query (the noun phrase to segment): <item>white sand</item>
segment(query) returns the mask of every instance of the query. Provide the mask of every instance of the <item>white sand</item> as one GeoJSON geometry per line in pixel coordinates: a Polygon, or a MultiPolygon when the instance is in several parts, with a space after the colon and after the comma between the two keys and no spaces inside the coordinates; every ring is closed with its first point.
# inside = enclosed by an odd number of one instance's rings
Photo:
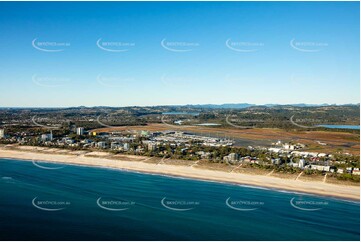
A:
{"type": "Polygon", "coordinates": [[[140,162],[139,160],[135,162],[122,160],[118,158],[114,160],[108,158],[96,157],[92,157],[81,155],[75,155],[68,152],[68,154],[41,153],[37,152],[35,148],[32,149],[23,147],[21,151],[8,149],[0,147],[0,158],[9,158],[40,161],[46,161],[59,163],[74,164],[88,166],[94,166],[114,168],[136,171],[186,177],[199,179],[250,185],[308,193],[358,200],[360,199],[360,186],[354,186],[331,184],[315,181],[305,181],[286,179],[271,176],[255,175],[236,173],[229,173],[222,171],[216,171],[187,166],[160,164],[156,164],[140,162]]]}

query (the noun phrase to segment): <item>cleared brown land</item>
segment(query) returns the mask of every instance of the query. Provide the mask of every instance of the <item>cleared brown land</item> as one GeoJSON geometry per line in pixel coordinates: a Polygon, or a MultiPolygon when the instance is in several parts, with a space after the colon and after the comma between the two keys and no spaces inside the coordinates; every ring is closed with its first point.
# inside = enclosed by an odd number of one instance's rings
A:
{"type": "Polygon", "coordinates": [[[100,128],[91,131],[100,132],[125,131],[133,131],[131,130],[139,131],[144,130],[153,132],[158,131],[174,130],[185,131],[208,134],[223,135],[228,137],[249,140],[277,140],[298,142],[309,145],[308,151],[310,151],[331,153],[339,151],[358,155],[360,154],[360,135],[358,134],[345,132],[323,131],[288,131],[280,129],[257,128],[253,129],[222,128],[208,127],[182,126],[176,126],[164,124],[149,124],[145,126],[126,126],[106,128],[100,128]],[[321,145],[317,141],[327,144],[325,145],[321,145]]]}

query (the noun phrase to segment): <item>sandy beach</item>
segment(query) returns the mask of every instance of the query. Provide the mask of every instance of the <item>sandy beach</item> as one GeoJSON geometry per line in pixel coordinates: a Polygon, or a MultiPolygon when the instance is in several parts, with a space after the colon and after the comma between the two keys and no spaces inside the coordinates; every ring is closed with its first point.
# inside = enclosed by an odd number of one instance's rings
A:
{"type": "Polygon", "coordinates": [[[9,158],[33,161],[43,161],[70,164],[111,168],[134,171],[174,176],[178,176],[196,179],[206,180],[256,186],[284,190],[314,194],[356,200],[360,200],[360,187],[353,185],[342,185],[325,183],[321,181],[307,181],[287,179],[271,176],[246,174],[212,170],[190,166],[165,164],[161,163],[154,163],[144,162],[150,157],[134,157],[134,161],[125,155],[123,160],[121,156],[113,160],[109,153],[101,152],[91,152],[92,154],[80,151],[76,152],[64,151],[57,149],[53,149],[29,147],[23,147],[19,149],[0,147],[0,158],[9,158]],[[41,152],[42,149],[48,152],[41,152]]]}

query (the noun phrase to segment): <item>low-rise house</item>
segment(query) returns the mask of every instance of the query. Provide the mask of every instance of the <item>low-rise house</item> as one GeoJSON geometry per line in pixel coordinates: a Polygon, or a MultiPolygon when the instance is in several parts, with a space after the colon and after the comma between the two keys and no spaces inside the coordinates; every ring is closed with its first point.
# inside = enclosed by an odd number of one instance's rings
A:
{"type": "Polygon", "coordinates": [[[239,159],[239,155],[235,153],[231,153],[228,155],[223,157],[223,159],[224,161],[234,163],[238,161],[239,159]]]}
{"type": "Polygon", "coordinates": [[[155,143],[151,142],[149,143],[148,144],[148,150],[151,151],[155,151],[157,149],[157,145],[155,143]]]}
{"type": "Polygon", "coordinates": [[[101,141],[97,143],[97,147],[103,149],[107,148],[108,146],[106,142],[102,141],[101,141]]]}
{"type": "Polygon", "coordinates": [[[354,168],[352,172],[352,175],[360,175],[360,168],[354,168]]]}
{"type": "Polygon", "coordinates": [[[195,153],[197,154],[195,155],[199,155],[202,159],[209,159],[211,157],[211,153],[209,152],[199,151],[195,153]]]}
{"type": "Polygon", "coordinates": [[[351,174],[353,169],[352,167],[347,167],[346,170],[347,173],[351,174]]]}
{"type": "MultiPolygon", "coordinates": [[[[187,153],[188,149],[189,148],[183,148],[182,147],[181,152],[183,155],[187,153]]],[[[190,150],[189,152],[191,152],[190,150]]]]}
{"type": "Polygon", "coordinates": [[[326,157],[328,155],[324,153],[320,153],[316,156],[321,157],[326,157]]]}
{"type": "Polygon", "coordinates": [[[313,170],[324,171],[330,171],[330,166],[316,165],[311,165],[311,169],[313,170]]]}
{"type": "Polygon", "coordinates": [[[118,142],[111,142],[110,148],[116,150],[122,149],[122,145],[118,142]]]}
{"type": "Polygon", "coordinates": [[[137,153],[143,153],[144,151],[144,149],[140,146],[138,146],[135,151],[137,153]]]}
{"type": "Polygon", "coordinates": [[[284,144],[283,147],[284,149],[289,150],[294,150],[295,148],[295,146],[290,144],[284,144]]]}
{"type": "Polygon", "coordinates": [[[279,158],[275,158],[277,159],[271,159],[271,163],[275,165],[280,165],[281,163],[281,159],[279,158]]]}
{"type": "Polygon", "coordinates": [[[85,139],[80,142],[83,144],[90,144],[92,141],[88,139],[85,139]]]}
{"type": "Polygon", "coordinates": [[[253,157],[252,157],[250,162],[253,164],[259,164],[260,162],[257,158],[253,157]]]}
{"type": "Polygon", "coordinates": [[[251,161],[251,157],[247,156],[246,157],[242,157],[241,160],[242,162],[246,163],[250,163],[251,161]]]}
{"type": "Polygon", "coordinates": [[[271,152],[277,153],[281,152],[281,149],[279,148],[269,148],[268,150],[271,152]]]}
{"type": "Polygon", "coordinates": [[[69,138],[65,138],[64,141],[66,144],[70,145],[75,143],[75,140],[69,138]]]}

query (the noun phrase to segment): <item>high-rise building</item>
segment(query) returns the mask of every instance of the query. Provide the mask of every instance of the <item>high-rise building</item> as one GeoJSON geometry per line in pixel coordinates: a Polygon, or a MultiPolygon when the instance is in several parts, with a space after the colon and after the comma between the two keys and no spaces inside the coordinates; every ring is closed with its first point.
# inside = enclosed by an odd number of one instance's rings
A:
{"type": "Polygon", "coordinates": [[[300,159],[299,162],[299,168],[303,169],[305,165],[305,160],[304,159],[300,159]]]}
{"type": "Polygon", "coordinates": [[[84,128],[82,127],[78,127],[76,131],[77,135],[84,135],[84,128]]]}
{"type": "Polygon", "coordinates": [[[4,138],[5,136],[5,130],[4,129],[0,129],[0,138],[4,138]]]}
{"type": "Polygon", "coordinates": [[[51,130],[49,134],[42,134],[41,136],[41,140],[45,142],[46,141],[52,141],[53,139],[53,135],[51,130]]]}
{"type": "Polygon", "coordinates": [[[47,141],[48,139],[48,135],[46,134],[42,134],[41,137],[42,142],[43,141],[47,141]]]}

